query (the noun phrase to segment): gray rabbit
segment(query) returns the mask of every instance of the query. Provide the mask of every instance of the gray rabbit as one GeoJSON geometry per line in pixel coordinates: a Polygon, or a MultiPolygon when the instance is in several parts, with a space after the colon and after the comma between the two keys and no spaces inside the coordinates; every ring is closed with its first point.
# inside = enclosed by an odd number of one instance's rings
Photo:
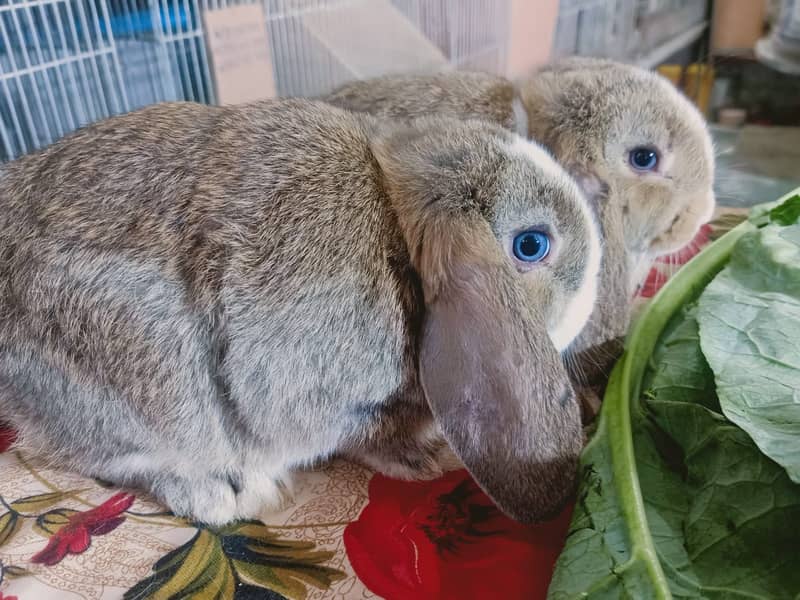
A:
{"type": "Polygon", "coordinates": [[[337,454],[355,456],[393,476],[420,478],[437,476],[448,451],[437,430],[500,508],[516,519],[533,522],[555,512],[573,490],[582,437],[578,405],[559,354],[580,331],[593,307],[600,261],[599,230],[590,207],[572,179],[539,147],[494,124],[433,118],[406,125],[385,122],[312,101],[284,100],[234,107],[213,107],[184,103],[158,105],[91,125],[44,150],[7,165],[0,178],[0,413],[20,430],[21,443],[62,466],[119,484],[146,488],[177,514],[214,525],[253,516],[279,502],[290,472],[337,454]]]}
{"type": "Polygon", "coordinates": [[[382,117],[411,118],[433,114],[490,121],[542,143],[580,184],[598,211],[604,245],[599,291],[595,312],[569,353],[578,357],[576,379],[603,379],[620,345],[614,342],[627,333],[633,296],[655,257],[677,250],[692,240],[700,225],[710,219],[714,205],[713,183],[714,159],[710,135],[698,110],[663,77],[639,68],[601,59],[573,57],[555,62],[516,82],[485,73],[455,72],[421,76],[391,76],[349,83],[322,99],[337,106],[382,117]]]}

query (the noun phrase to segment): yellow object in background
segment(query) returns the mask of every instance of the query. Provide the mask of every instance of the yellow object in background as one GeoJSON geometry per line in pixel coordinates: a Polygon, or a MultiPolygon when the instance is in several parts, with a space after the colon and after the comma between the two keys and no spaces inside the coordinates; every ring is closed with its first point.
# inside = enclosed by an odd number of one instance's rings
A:
{"type": "Polygon", "coordinates": [[[707,63],[693,63],[685,67],[678,65],[660,65],[657,70],[660,74],[668,79],[686,94],[689,98],[693,100],[703,114],[707,114],[714,80],[714,68],[707,63]]]}
{"type": "Polygon", "coordinates": [[[681,87],[680,85],[683,71],[683,67],[680,65],[662,65],[657,68],[659,74],[670,80],[676,87],[681,87]]]}

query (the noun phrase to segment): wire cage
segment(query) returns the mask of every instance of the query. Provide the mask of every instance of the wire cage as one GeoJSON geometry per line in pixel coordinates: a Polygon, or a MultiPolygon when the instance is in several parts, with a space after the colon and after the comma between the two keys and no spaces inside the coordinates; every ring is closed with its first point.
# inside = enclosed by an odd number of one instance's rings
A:
{"type": "Polygon", "coordinates": [[[0,0],[0,161],[10,159],[42,146],[87,123],[159,101],[182,100],[214,102],[200,18],[201,10],[196,0],[0,0]]]}
{"type": "Polygon", "coordinates": [[[78,127],[102,118],[160,101],[183,100],[215,103],[215,93],[207,54],[203,12],[241,4],[261,2],[265,17],[277,95],[284,96],[311,96],[321,94],[350,79],[410,68],[420,71],[457,68],[502,72],[505,62],[509,0],[0,0],[0,161],[6,161],[47,144],[78,127]],[[397,62],[381,62],[380,52],[364,52],[366,46],[393,43],[391,50],[402,54],[397,62]]]}
{"type": "Polygon", "coordinates": [[[202,102],[214,102],[210,80],[198,0],[108,0],[109,5],[111,34],[115,40],[123,79],[127,88],[131,109],[160,101],[179,100],[194,100],[202,102]]]}
{"type": "Polygon", "coordinates": [[[409,69],[417,71],[436,70],[444,67],[480,69],[498,72],[504,68],[509,0],[264,0],[264,4],[273,59],[277,94],[313,96],[326,92],[351,79],[409,69]],[[393,62],[383,59],[388,54],[393,56],[393,62]]]}
{"type": "Polygon", "coordinates": [[[17,0],[10,2],[0,3],[0,160],[5,160],[39,147],[82,125],[113,113],[125,110],[128,106],[126,90],[122,80],[114,41],[108,32],[109,15],[105,5],[88,0],[17,0]]]}
{"type": "MultiPolygon", "coordinates": [[[[160,101],[185,100],[212,103],[217,102],[207,48],[204,14],[236,5],[261,3],[263,10],[277,96],[316,96],[346,81],[396,71],[429,71],[445,69],[465,69],[505,72],[512,0],[0,0],[0,163],[40,147],[89,122],[160,101]]],[[[558,56],[575,54],[607,56],[628,61],[644,55],[666,39],[704,20],[708,0],[561,0],[552,54],[558,56]]]]}

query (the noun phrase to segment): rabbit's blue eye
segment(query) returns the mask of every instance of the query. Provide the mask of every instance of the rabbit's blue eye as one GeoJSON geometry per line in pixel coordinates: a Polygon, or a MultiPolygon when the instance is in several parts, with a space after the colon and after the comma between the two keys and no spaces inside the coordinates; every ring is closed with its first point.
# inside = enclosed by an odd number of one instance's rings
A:
{"type": "Polygon", "coordinates": [[[523,232],[517,235],[513,241],[513,252],[517,259],[526,262],[538,262],[542,260],[549,254],[550,248],[550,240],[549,235],[541,231],[532,230],[523,232]]]}
{"type": "Polygon", "coordinates": [[[629,162],[634,169],[641,171],[652,171],[658,166],[658,153],[651,148],[645,147],[637,147],[630,151],[629,156],[629,162]]]}

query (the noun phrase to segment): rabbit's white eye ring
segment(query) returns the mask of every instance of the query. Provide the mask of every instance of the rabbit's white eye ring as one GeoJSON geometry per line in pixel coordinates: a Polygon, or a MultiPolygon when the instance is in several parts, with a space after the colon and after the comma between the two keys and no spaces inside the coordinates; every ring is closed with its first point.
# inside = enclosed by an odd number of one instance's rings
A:
{"type": "Polygon", "coordinates": [[[640,146],[632,149],[629,153],[629,163],[634,170],[644,172],[649,171],[653,171],[658,167],[659,159],[659,154],[655,149],[644,146],[640,146]]]}
{"type": "Polygon", "coordinates": [[[519,233],[515,236],[513,242],[513,251],[516,258],[521,261],[531,263],[539,262],[545,259],[549,255],[551,244],[549,235],[545,232],[537,230],[530,230],[519,233]]]}

